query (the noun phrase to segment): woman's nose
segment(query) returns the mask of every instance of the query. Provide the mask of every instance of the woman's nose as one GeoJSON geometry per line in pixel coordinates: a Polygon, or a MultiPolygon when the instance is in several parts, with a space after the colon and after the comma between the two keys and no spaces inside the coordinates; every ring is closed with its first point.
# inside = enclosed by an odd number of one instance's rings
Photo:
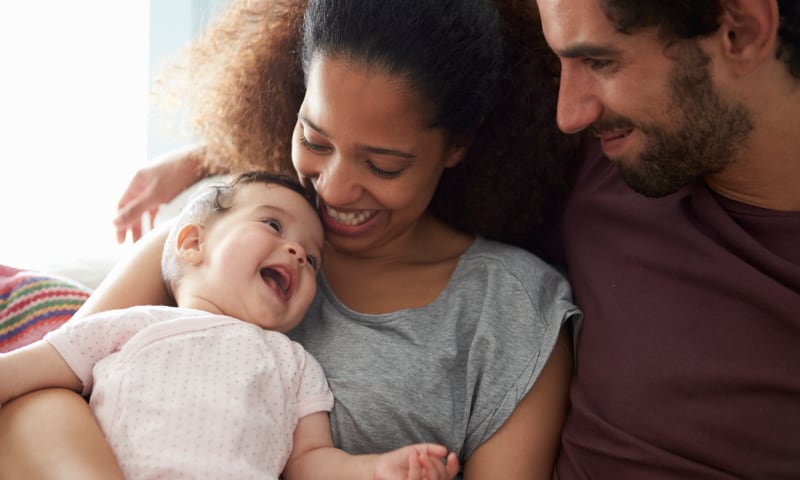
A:
{"type": "Polygon", "coordinates": [[[568,134],[580,132],[588,127],[599,118],[602,112],[602,104],[595,93],[592,79],[585,73],[579,70],[562,65],[557,108],[557,124],[560,130],[568,134]]]}
{"type": "Polygon", "coordinates": [[[357,160],[346,158],[337,153],[328,157],[320,167],[316,170],[315,175],[310,177],[317,193],[325,203],[335,206],[345,206],[354,203],[359,197],[361,189],[359,183],[359,172],[356,164],[357,160]]]}

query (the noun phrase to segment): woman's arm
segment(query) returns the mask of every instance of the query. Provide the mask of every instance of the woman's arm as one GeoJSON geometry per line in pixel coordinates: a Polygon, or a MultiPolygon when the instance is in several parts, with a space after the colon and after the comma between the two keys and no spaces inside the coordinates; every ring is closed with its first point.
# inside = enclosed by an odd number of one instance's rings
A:
{"type": "Polygon", "coordinates": [[[146,305],[171,304],[163,283],[161,273],[161,255],[171,222],[167,222],[146,235],[133,248],[131,254],[118,262],[112,270],[73,317],[73,319],[81,318],[94,313],[138,305],[146,305]]]}
{"type": "MultiPolygon", "coordinates": [[[[77,393],[64,389],[51,389],[29,393],[7,403],[0,408],[0,479],[38,478],[47,479],[123,479],[115,458],[86,401],[77,393]]],[[[165,224],[150,233],[134,246],[132,254],[117,265],[72,319],[83,317],[96,312],[142,304],[164,304],[169,301],[161,279],[160,257],[169,226],[165,224]]]]}
{"type": "Polygon", "coordinates": [[[77,393],[64,389],[51,389],[29,393],[0,407],[0,479],[98,479],[123,479],[123,475],[116,462],[114,455],[85,400],[77,393]]]}
{"type": "Polygon", "coordinates": [[[567,412],[569,387],[572,373],[572,355],[570,342],[566,332],[562,329],[551,356],[531,389],[523,398],[501,428],[474,452],[465,463],[464,480],[472,480],[489,478],[518,479],[551,479],[553,468],[560,443],[560,435],[567,412]]]}

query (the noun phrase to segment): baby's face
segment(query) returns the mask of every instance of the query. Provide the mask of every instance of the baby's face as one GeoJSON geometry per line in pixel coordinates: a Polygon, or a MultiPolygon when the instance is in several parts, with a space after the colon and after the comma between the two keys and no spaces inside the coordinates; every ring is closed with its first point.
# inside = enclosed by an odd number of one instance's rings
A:
{"type": "Polygon", "coordinates": [[[213,301],[223,313],[260,326],[265,329],[287,332],[301,321],[316,292],[316,275],[321,267],[321,258],[323,242],[323,230],[316,212],[301,195],[285,187],[274,184],[252,183],[243,185],[235,195],[234,206],[208,227],[205,236],[203,272],[206,278],[207,296],[213,296],[213,301]]]}

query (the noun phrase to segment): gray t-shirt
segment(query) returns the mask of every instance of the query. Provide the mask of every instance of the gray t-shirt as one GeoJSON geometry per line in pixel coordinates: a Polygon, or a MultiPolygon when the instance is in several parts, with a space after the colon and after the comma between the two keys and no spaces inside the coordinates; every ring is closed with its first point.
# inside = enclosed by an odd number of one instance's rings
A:
{"type": "Polygon", "coordinates": [[[321,275],[318,294],[304,320],[290,335],[315,356],[323,367],[335,397],[331,420],[335,445],[353,454],[383,452],[416,442],[439,442],[457,453],[462,462],[468,457],[502,425],[522,397],[528,392],[548,358],[563,322],[581,317],[580,310],[572,303],[570,286],[563,276],[540,259],[521,249],[478,238],[460,259],[451,279],[437,299],[427,306],[378,315],[366,315],[351,310],[338,301],[321,275]]]}

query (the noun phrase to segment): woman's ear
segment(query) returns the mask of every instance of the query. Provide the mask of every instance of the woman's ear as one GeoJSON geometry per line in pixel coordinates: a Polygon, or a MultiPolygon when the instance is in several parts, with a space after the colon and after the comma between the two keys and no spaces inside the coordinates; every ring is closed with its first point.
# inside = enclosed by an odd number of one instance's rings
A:
{"type": "Polygon", "coordinates": [[[450,146],[445,158],[445,168],[452,168],[458,165],[462,161],[468,150],[470,146],[471,142],[467,142],[450,146]]]}
{"type": "Polygon", "coordinates": [[[204,230],[202,226],[195,224],[188,224],[181,228],[177,235],[176,240],[177,257],[183,262],[193,265],[198,265],[202,263],[203,259],[203,238],[204,230]]]}
{"type": "Polygon", "coordinates": [[[722,0],[722,6],[723,12],[720,18],[720,33],[723,49],[723,55],[737,66],[737,71],[741,74],[746,74],[753,70],[767,58],[774,58],[778,40],[777,34],[779,25],[779,12],[776,0],[722,0]]]}
{"type": "Polygon", "coordinates": [[[463,160],[472,144],[475,136],[484,122],[484,118],[482,117],[475,128],[467,134],[462,135],[455,139],[451,139],[451,142],[445,157],[445,168],[452,168],[458,165],[463,160]]]}

